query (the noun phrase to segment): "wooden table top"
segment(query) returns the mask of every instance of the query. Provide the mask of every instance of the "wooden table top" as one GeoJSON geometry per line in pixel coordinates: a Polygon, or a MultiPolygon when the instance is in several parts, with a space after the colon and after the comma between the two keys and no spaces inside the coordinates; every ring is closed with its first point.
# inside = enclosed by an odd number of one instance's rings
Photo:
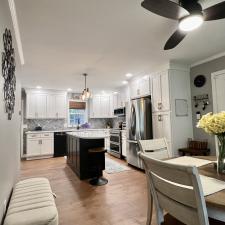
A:
{"type": "MultiPolygon", "coordinates": [[[[223,209],[224,211],[225,209],[225,189],[223,190],[208,196],[206,198],[205,197],[207,206],[209,206],[223,209]]],[[[216,170],[214,167],[213,163],[198,168],[200,174],[203,175],[210,177],[212,177],[216,179],[221,180],[225,182],[225,174],[221,175],[216,173],[218,172],[216,170]]],[[[208,160],[212,161],[216,161],[216,157],[208,156],[200,156],[202,157],[197,157],[199,158],[208,160]]]]}

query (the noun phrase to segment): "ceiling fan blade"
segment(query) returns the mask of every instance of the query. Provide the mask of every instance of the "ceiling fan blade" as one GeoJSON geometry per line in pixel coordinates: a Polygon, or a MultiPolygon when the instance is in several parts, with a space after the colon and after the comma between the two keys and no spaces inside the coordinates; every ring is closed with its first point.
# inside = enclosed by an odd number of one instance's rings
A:
{"type": "Polygon", "coordinates": [[[178,20],[181,18],[190,14],[188,11],[179,5],[169,0],[144,0],[141,4],[144,8],[152,12],[161,16],[176,20],[178,20]]]}
{"type": "Polygon", "coordinates": [[[222,3],[219,3],[204,10],[203,11],[205,21],[215,20],[224,19],[225,17],[225,2],[220,2],[222,3]]]}
{"type": "Polygon", "coordinates": [[[164,47],[164,50],[168,50],[172,49],[178,45],[185,37],[188,34],[185,32],[183,32],[179,30],[176,30],[170,38],[169,38],[164,47]]]}

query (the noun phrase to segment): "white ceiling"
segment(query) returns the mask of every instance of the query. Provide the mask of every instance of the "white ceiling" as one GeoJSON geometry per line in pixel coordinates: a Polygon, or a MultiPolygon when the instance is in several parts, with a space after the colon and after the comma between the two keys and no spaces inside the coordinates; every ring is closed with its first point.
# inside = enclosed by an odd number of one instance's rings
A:
{"type": "MultiPolygon", "coordinates": [[[[24,52],[25,64],[19,74],[23,87],[33,87],[40,85],[44,88],[63,89],[72,88],[76,91],[81,91],[83,87],[83,79],[81,74],[85,72],[89,74],[88,81],[88,86],[92,89],[112,89],[121,85],[121,81],[125,79],[125,74],[129,72],[138,75],[149,73],[156,68],[171,59],[182,63],[191,64],[208,57],[225,51],[225,19],[219,21],[207,22],[199,29],[189,34],[181,44],[173,50],[164,52],[163,47],[166,41],[176,28],[177,22],[159,16],[151,13],[140,6],[141,0],[21,0],[15,0],[23,48],[24,52]]],[[[208,6],[213,2],[220,2],[219,0],[215,1],[206,0],[202,1],[208,6]]]]}

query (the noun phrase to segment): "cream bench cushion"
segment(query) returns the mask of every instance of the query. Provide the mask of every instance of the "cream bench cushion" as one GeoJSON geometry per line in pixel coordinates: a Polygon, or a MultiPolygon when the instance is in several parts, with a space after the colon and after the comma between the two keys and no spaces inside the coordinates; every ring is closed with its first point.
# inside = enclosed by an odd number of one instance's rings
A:
{"type": "Polygon", "coordinates": [[[6,217],[3,225],[58,225],[58,214],[54,199],[50,185],[49,181],[45,178],[33,178],[24,180],[17,183],[14,189],[10,202],[6,217]]]}

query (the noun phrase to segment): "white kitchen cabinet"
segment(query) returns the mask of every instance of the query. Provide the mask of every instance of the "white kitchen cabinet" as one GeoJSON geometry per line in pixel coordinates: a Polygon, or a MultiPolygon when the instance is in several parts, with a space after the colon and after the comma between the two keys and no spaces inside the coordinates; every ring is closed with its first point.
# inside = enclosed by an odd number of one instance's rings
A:
{"type": "Polygon", "coordinates": [[[46,110],[47,104],[47,96],[46,94],[38,93],[34,93],[27,95],[27,106],[26,117],[29,118],[46,118],[47,108],[46,110]]]}
{"type": "Polygon", "coordinates": [[[130,96],[131,98],[135,98],[145,96],[150,95],[150,78],[147,74],[146,76],[140,77],[131,81],[129,85],[130,87],[130,96]]]}
{"type": "Polygon", "coordinates": [[[41,141],[41,155],[52,155],[54,154],[53,139],[51,138],[43,138],[41,141]]]}
{"type": "Polygon", "coordinates": [[[112,104],[113,106],[112,97],[111,95],[94,95],[90,101],[90,118],[111,118],[113,115],[113,109],[112,104]]]}
{"type": "Polygon", "coordinates": [[[31,139],[27,140],[27,156],[30,157],[40,156],[41,150],[41,144],[40,139],[31,139]]]}
{"type": "Polygon", "coordinates": [[[170,114],[169,112],[167,113],[157,113],[152,115],[153,121],[153,135],[154,139],[160,138],[164,138],[164,137],[168,140],[166,141],[171,141],[171,125],[170,118],[170,114]]]}
{"type": "Polygon", "coordinates": [[[26,118],[29,119],[38,119],[53,118],[51,119],[58,118],[66,118],[67,106],[66,98],[66,94],[65,92],[61,93],[50,91],[52,92],[45,91],[29,90],[27,91],[26,92],[26,118]]]}
{"type": "Polygon", "coordinates": [[[48,157],[52,157],[54,153],[54,137],[53,133],[45,133],[41,134],[28,134],[27,137],[27,150],[26,148],[27,155],[26,153],[27,159],[48,157]]]}
{"type": "MultiPolygon", "coordinates": [[[[153,125],[153,138],[155,139],[164,138],[168,141],[167,142],[169,146],[171,142],[171,125],[170,112],[163,112],[161,113],[155,113],[152,115],[153,125]]],[[[172,153],[170,153],[170,148],[169,150],[170,156],[172,156],[172,153]]]]}
{"type": "Polygon", "coordinates": [[[165,111],[169,111],[170,109],[170,101],[169,82],[169,78],[168,71],[164,71],[152,75],[151,78],[152,88],[152,106],[153,112],[165,111]]]}
{"type": "Polygon", "coordinates": [[[66,99],[66,95],[55,95],[55,106],[56,118],[66,118],[66,104],[67,106],[66,99]]]}

